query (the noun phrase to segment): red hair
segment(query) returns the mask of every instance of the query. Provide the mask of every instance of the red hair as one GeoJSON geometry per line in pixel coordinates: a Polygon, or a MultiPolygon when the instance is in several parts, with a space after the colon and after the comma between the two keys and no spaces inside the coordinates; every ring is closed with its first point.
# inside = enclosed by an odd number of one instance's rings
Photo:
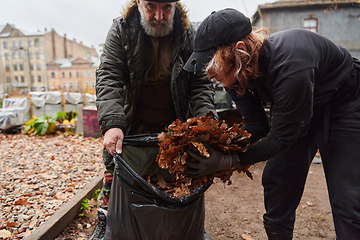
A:
{"type": "Polygon", "coordinates": [[[219,47],[210,61],[206,67],[206,71],[210,70],[210,69],[216,72],[222,70],[223,70],[225,74],[229,74],[235,67],[236,69],[235,73],[237,78],[237,83],[235,83],[239,95],[243,95],[246,91],[248,89],[249,81],[256,78],[260,76],[258,58],[262,47],[264,43],[265,37],[269,32],[265,27],[260,29],[252,32],[242,39],[246,47],[246,51],[241,50],[236,48],[236,42],[230,44],[225,46],[219,47]],[[260,32],[264,32],[265,34],[260,34],[260,32]]]}

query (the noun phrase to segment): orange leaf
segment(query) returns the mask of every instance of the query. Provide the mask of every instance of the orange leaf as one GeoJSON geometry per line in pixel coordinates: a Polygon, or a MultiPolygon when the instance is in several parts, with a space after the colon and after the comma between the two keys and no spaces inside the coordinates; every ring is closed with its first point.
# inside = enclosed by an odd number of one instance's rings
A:
{"type": "Polygon", "coordinates": [[[250,235],[246,234],[242,234],[242,238],[245,240],[253,240],[253,239],[250,235]]]}
{"type": "Polygon", "coordinates": [[[29,205],[30,204],[27,199],[23,199],[19,198],[21,199],[15,201],[14,204],[15,205],[29,205]]]}
{"type": "Polygon", "coordinates": [[[15,222],[7,222],[6,225],[8,227],[13,227],[17,226],[17,223],[15,222]]]}

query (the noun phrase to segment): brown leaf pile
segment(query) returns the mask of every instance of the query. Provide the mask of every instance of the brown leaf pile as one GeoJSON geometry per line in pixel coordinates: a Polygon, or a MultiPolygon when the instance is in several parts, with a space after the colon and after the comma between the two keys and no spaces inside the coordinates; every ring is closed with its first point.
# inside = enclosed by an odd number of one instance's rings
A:
{"type": "Polygon", "coordinates": [[[244,172],[252,179],[251,173],[248,170],[250,166],[241,166],[228,170],[219,171],[209,175],[197,178],[191,178],[187,176],[186,171],[188,168],[187,161],[196,161],[185,152],[185,147],[199,153],[203,156],[210,157],[206,147],[201,143],[207,143],[213,148],[225,154],[231,154],[246,151],[250,143],[250,138],[251,134],[241,129],[241,124],[234,124],[231,128],[223,121],[219,121],[215,119],[213,114],[209,113],[205,116],[190,118],[184,124],[178,119],[168,126],[167,132],[163,132],[158,136],[160,149],[156,160],[161,168],[167,169],[174,177],[174,179],[164,179],[159,175],[154,176],[149,179],[149,182],[160,189],[175,197],[181,197],[192,194],[196,187],[203,185],[207,186],[213,183],[214,178],[219,178],[225,183],[231,184],[230,178],[233,171],[244,172]]]}

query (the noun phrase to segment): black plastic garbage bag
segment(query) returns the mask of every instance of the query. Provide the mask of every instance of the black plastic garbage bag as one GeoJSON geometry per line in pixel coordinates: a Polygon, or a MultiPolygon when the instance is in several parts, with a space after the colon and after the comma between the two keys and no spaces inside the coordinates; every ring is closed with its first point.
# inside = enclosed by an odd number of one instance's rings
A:
{"type": "Polygon", "coordinates": [[[142,176],[150,176],[153,174],[160,174],[164,177],[172,176],[166,170],[159,168],[155,159],[159,150],[158,143],[157,134],[143,135],[129,136],[124,139],[122,156],[114,153],[115,168],[109,203],[105,239],[122,240],[204,240],[204,222],[205,216],[204,193],[208,187],[202,186],[196,189],[193,194],[180,198],[174,197],[162,191],[148,183],[142,176]]]}

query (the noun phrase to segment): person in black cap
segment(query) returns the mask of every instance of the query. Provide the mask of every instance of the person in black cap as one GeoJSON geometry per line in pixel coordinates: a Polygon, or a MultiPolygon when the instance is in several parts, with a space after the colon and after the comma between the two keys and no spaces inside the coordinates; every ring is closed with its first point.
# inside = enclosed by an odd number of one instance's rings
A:
{"type": "Polygon", "coordinates": [[[130,135],[162,132],[172,122],[177,119],[184,121],[190,117],[202,116],[211,111],[217,116],[214,106],[214,88],[212,83],[207,77],[205,73],[189,74],[182,69],[183,63],[191,56],[195,31],[190,22],[183,4],[177,0],[130,0],[124,10],[121,17],[114,20],[106,38],[99,68],[96,73],[96,103],[99,123],[104,138],[103,142],[104,146],[103,158],[106,168],[103,188],[100,194],[98,203],[99,209],[99,222],[90,240],[101,239],[104,235],[106,224],[106,216],[114,168],[112,156],[114,150],[121,154],[124,135],[130,135]]]}
{"type": "Polygon", "coordinates": [[[243,128],[251,133],[251,144],[246,152],[226,156],[212,148],[210,158],[204,158],[188,150],[188,152],[197,162],[187,164],[192,168],[188,172],[195,178],[235,166],[252,164],[267,160],[262,179],[266,212],[263,217],[265,229],[269,239],[292,239],[295,219],[295,212],[302,196],[310,164],[319,149],[325,173],[335,229],[338,240],[360,240],[360,63],[358,59],[352,57],[347,50],[318,34],[304,29],[295,29],[278,32],[268,36],[252,29],[250,20],[237,10],[225,9],[211,14],[201,23],[195,36],[193,53],[183,68],[190,72],[206,71],[209,78],[213,78],[222,83],[229,93],[243,117],[243,128]],[[271,116],[269,122],[263,107],[264,102],[271,104],[271,116]]]}

